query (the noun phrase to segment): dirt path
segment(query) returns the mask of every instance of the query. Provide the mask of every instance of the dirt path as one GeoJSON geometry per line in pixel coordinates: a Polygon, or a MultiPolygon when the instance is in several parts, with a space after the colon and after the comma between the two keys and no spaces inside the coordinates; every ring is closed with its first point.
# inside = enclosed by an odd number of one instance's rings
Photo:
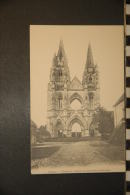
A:
{"type": "MultiPolygon", "coordinates": [[[[119,164],[124,167],[124,163],[119,160],[113,160],[107,156],[107,155],[104,150],[107,149],[108,149],[109,145],[105,142],[97,141],[82,141],[73,143],[72,142],[66,143],[61,143],[60,145],[60,149],[56,152],[47,158],[41,159],[38,162],[38,167],[47,168],[53,168],[58,169],[60,166],[63,170],[63,167],[86,167],[92,167],[92,165],[98,165],[100,170],[102,167],[102,165],[107,165],[107,167],[113,164],[117,168],[119,164]]],[[[56,143],[54,144],[53,142],[53,145],[56,145],[56,143]]],[[[110,150],[112,149],[111,147],[110,150]]],[[[114,150],[116,149],[115,147],[114,150]]]]}
{"type": "Polygon", "coordinates": [[[101,156],[101,153],[99,156],[99,151],[98,153],[95,146],[95,148],[91,146],[89,142],[77,142],[75,143],[63,144],[59,150],[49,158],[44,159],[44,162],[43,162],[45,166],[47,165],[52,166],[56,166],[73,165],[86,165],[90,163],[98,160],[99,161],[106,161],[110,160],[105,157],[101,156]]]}

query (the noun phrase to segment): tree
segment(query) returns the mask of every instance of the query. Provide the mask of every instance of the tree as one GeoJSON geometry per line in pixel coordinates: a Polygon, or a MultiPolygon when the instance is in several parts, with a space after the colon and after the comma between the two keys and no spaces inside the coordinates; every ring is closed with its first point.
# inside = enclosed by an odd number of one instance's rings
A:
{"type": "Polygon", "coordinates": [[[49,131],[47,131],[46,125],[44,126],[45,125],[41,125],[39,129],[39,138],[42,142],[44,138],[49,137],[51,136],[49,131]]]}
{"type": "Polygon", "coordinates": [[[92,122],[90,128],[92,132],[93,127],[92,129],[92,127],[96,126],[94,127],[101,133],[102,137],[107,138],[108,138],[113,131],[114,127],[114,118],[113,113],[112,111],[108,111],[102,107],[99,107],[93,115],[93,117],[92,122]]]}
{"type": "Polygon", "coordinates": [[[125,122],[126,121],[122,120],[121,124],[120,124],[116,127],[115,127],[114,131],[113,131],[111,136],[110,137],[109,141],[110,143],[122,146],[124,149],[125,147],[125,122]]]}

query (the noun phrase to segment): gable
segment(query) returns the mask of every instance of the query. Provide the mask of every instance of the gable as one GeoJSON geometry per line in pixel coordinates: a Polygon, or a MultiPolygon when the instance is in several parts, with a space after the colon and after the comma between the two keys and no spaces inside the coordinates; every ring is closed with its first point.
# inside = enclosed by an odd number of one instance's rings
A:
{"type": "Polygon", "coordinates": [[[75,90],[82,90],[82,85],[78,78],[76,77],[75,76],[71,82],[70,87],[70,89],[75,90]]]}

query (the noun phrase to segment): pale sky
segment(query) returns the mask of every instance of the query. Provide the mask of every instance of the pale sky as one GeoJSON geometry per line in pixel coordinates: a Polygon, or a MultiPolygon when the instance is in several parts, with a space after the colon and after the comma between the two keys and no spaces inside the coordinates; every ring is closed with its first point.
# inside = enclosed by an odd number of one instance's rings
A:
{"type": "Polygon", "coordinates": [[[39,126],[46,123],[47,111],[47,85],[49,81],[50,69],[52,65],[52,59],[56,51],[57,54],[60,39],[62,39],[64,44],[64,48],[67,56],[69,69],[70,71],[71,81],[75,75],[82,81],[82,77],[85,66],[87,56],[87,52],[89,41],[91,44],[94,61],[98,65],[100,80],[100,102],[102,106],[109,110],[113,110],[113,105],[122,94],[124,90],[124,37],[123,26],[90,26],[86,25],[82,26],[74,25],[67,26],[49,25],[30,25],[30,66],[31,88],[31,119],[39,126]]]}

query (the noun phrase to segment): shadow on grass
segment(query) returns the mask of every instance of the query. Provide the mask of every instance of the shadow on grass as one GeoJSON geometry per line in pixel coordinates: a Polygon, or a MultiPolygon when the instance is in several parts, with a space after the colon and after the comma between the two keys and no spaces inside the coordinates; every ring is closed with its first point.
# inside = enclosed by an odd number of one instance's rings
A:
{"type": "Polygon", "coordinates": [[[54,147],[49,147],[39,148],[35,148],[37,147],[32,148],[31,154],[31,158],[32,160],[45,158],[50,156],[59,150],[60,146],[52,146],[54,147]]]}
{"type": "Polygon", "coordinates": [[[124,161],[125,159],[125,147],[122,145],[117,145],[111,144],[108,142],[102,141],[104,142],[92,143],[91,142],[91,146],[96,148],[98,152],[112,161],[118,161],[116,160],[124,161]]]}

